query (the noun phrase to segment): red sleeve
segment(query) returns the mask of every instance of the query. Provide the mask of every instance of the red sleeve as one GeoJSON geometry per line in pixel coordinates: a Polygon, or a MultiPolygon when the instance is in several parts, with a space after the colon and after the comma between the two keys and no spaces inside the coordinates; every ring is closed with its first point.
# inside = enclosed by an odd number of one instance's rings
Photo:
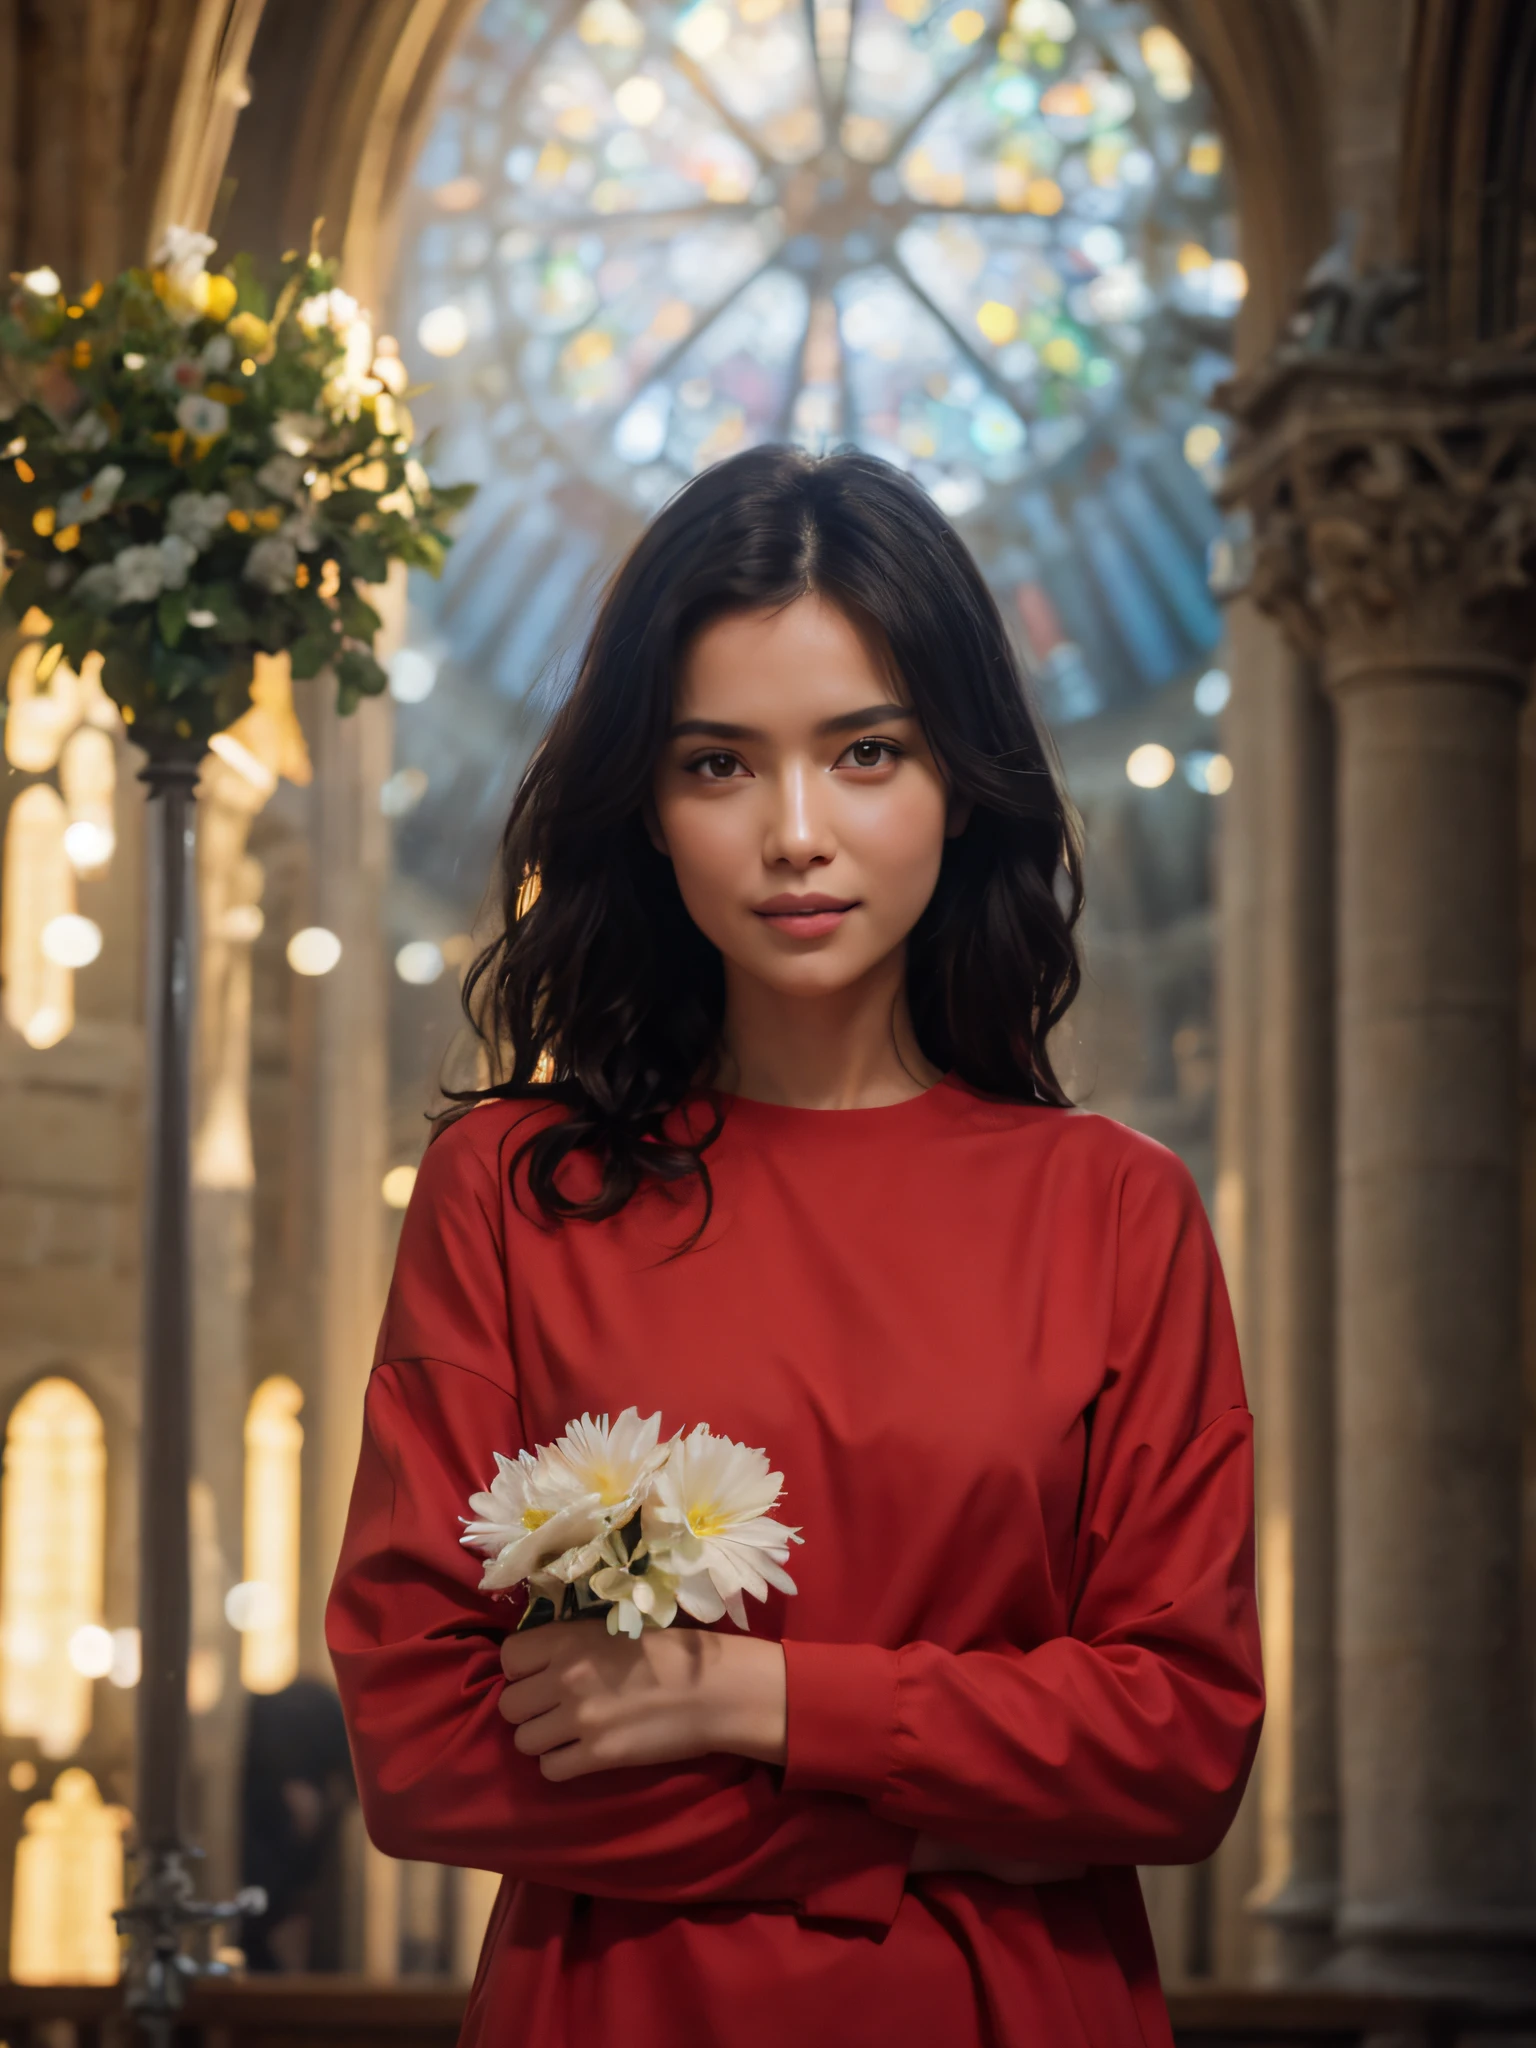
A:
{"type": "Polygon", "coordinates": [[[1069,1633],[1028,1650],[948,1652],[923,1641],[893,1651],[873,1646],[788,1642],[788,1787],[858,1792],[880,1816],[978,1848],[1027,1858],[1107,1864],[1198,1861],[1212,1852],[1234,1817],[1257,1746],[1263,1698],[1254,1580],[1251,1433],[1228,1303],[1213,1241],[1192,1182],[1174,1158],[1140,1146],[1120,1178],[1109,1361],[1092,1419],[1071,1591],[1069,1633]]]}
{"type": "Polygon", "coordinates": [[[490,1110],[475,1110],[428,1149],[407,1216],[367,1399],[362,1450],[326,1630],[349,1728],[363,1812],[373,1841],[391,1856],[481,1867],[588,1894],[676,1903],[722,1900],[792,1903],[808,1914],[888,1926],[899,1904],[913,1836],[848,1794],[784,1791],[778,1771],[737,1757],[713,1756],[675,1767],[627,1768],[554,1785],[514,1746],[513,1731],[499,1716],[499,1645],[511,1621],[507,1605],[477,1591],[482,1562],[457,1541],[469,1493],[486,1483],[494,1449],[514,1455],[522,1443],[512,1370],[501,1232],[500,1178],[490,1110]]]}

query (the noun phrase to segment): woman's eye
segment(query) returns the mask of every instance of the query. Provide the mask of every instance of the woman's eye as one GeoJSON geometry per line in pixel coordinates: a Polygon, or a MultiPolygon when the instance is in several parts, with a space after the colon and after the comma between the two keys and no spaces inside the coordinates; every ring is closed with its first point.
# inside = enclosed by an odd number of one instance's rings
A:
{"type": "Polygon", "coordinates": [[[715,752],[696,757],[689,765],[689,771],[705,780],[722,780],[732,778],[742,766],[735,755],[724,752],[715,752]]]}
{"type": "Polygon", "coordinates": [[[888,762],[898,758],[900,750],[892,743],[881,739],[861,738],[849,747],[844,758],[854,767],[862,769],[871,769],[883,766],[888,762]]]}

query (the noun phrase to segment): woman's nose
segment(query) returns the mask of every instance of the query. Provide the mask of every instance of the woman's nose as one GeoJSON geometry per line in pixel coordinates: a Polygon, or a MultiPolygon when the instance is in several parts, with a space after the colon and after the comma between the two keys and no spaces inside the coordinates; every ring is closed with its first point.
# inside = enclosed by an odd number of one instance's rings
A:
{"type": "Polygon", "coordinates": [[[787,765],[774,784],[773,808],[763,854],[768,865],[787,863],[798,868],[829,860],[836,849],[824,776],[811,764],[796,763],[787,765]]]}

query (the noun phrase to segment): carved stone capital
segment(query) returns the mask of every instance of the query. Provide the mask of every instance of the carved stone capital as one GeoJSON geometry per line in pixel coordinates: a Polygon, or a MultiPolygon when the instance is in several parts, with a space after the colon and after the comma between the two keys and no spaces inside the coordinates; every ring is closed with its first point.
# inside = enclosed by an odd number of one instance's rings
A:
{"type": "Polygon", "coordinates": [[[1228,508],[1246,508],[1254,529],[1245,591],[1261,609],[1277,617],[1301,649],[1319,658],[1334,688],[1387,669],[1450,672],[1524,691],[1536,650],[1536,357],[1511,355],[1474,361],[1332,351],[1282,355],[1221,394],[1238,427],[1221,495],[1228,508]]]}

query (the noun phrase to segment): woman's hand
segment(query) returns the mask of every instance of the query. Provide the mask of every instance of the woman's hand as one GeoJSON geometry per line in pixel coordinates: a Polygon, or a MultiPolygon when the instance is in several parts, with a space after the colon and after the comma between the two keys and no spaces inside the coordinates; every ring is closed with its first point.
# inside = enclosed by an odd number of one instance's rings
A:
{"type": "Polygon", "coordinates": [[[517,1749],[539,1759],[544,1777],[555,1782],[623,1766],[678,1762],[711,1753],[733,1753],[772,1763],[785,1761],[787,1721],[784,1656],[777,1642],[743,1636],[734,1638],[692,1628],[646,1630],[638,1640],[609,1635],[599,1620],[555,1623],[509,1635],[502,1646],[501,1663],[508,1682],[499,1701],[499,1711],[514,1728],[517,1749]]]}

